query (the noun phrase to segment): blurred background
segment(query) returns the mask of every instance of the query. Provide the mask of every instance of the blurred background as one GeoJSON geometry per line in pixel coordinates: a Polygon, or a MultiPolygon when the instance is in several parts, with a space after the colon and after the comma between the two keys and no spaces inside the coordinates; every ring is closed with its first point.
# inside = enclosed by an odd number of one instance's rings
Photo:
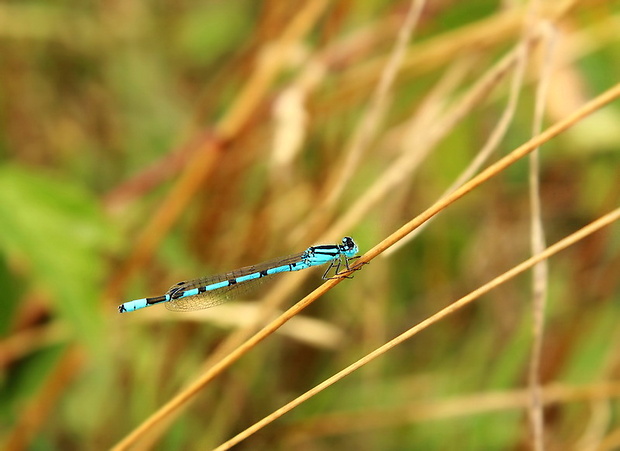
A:
{"type": "MultiPolygon", "coordinates": [[[[411,3],[403,1],[252,1],[66,2],[7,1],[0,4],[0,441],[6,450],[103,449],[114,445],[207,368],[282,309],[287,308],[321,283],[321,269],[283,275],[236,301],[208,310],[177,314],[159,306],[119,316],[116,306],[131,299],[160,295],[178,281],[222,272],[353,235],[363,253],[439,199],[488,144],[503,118],[507,123],[484,166],[531,138],[536,90],[545,67],[552,67],[543,128],[559,120],[620,80],[620,7],[604,0],[538,2],[533,12],[521,1],[436,1],[426,4],[398,58],[393,57],[411,3]],[[524,26],[544,20],[546,29],[524,26]]],[[[330,292],[241,359],[191,401],[189,407],[152,433],[147,444],[157,449],[208,449],[227,439],[367,353],[530,255],[528,164],[524,159],[454,204],[398,250],[377,259],[330,292]]],[[[360,450],[530,449],[525,394],[531,342],[531,277],[524,274],[326,390],[239,445],[237,449],[360,450]]],[[[611,226],[551,259],[542,378],[557,394],[545,411],[547,449],[603,449],[618,436],[620,384],[613,384],[620,371],[619,227],[611,226]]],[[[541,198],[547,241],[551,244],[616,207],[620,197],[620,108],[616,101],[544,145],[541,152],[541,198]]]]}

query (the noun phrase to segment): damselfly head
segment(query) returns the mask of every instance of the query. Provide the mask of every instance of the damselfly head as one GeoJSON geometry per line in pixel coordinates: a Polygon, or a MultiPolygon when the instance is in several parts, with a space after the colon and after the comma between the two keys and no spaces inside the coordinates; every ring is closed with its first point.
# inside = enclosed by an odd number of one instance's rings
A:
{"type": "Polygon", "coordinates": [[[342,252],[349,257],[351,257],[355,255],[359,250],[358,246],[352,238],[347,236],[342,239],[342,243],[341,248],[342,252]]]}

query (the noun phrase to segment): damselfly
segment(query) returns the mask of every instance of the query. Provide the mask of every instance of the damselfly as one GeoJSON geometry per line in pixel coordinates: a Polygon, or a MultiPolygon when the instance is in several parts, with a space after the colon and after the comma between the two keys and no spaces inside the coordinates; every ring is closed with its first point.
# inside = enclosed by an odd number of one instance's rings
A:
{"type": "Polygon", "coordinates": [[[229,272],[177,283],[170,288],[167,293],[161,296],[138,299],[123,303],[118,308],[120,313],[136,310],[163,302],[170,311],[189,311],[211,307],[227,301],[241,288],[245,288],[253,282],[279,273],[297,271],[329,263],[328,267],[323,275],[323,279],[344,277],[347,272],[351,270],[349,264],[351,260],[357,258],[358,247],[351,237],[344,237],[341,244],[312,246],[300,253],[245,267],[229,272]]]}

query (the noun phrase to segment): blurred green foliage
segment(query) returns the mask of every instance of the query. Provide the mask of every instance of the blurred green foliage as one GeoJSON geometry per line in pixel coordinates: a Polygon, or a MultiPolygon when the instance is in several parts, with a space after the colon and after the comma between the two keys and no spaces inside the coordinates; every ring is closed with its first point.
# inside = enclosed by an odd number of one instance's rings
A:
{"type": "MultiPolygon", "coordinates": [[[[97,301],[105,267],[103,258],[105,246],[111,243],[109,230],[95,198],[84,191],[82,186],[57,180],[41,172],[37,173],[15,165],[4,165],[0,170],[0,215],[3,219],[0,223],[0,245],[6,258],[32,276],[27,281],[19,284],[22,296],[33,290],[50,290],[53,302],[52,311],[56,313],[73,328],[79,341],[95,348],[102,342],[102,319],[97,301]]],[[[8,310],[15,311],[18,297],[5,299],[8,310]]]]}

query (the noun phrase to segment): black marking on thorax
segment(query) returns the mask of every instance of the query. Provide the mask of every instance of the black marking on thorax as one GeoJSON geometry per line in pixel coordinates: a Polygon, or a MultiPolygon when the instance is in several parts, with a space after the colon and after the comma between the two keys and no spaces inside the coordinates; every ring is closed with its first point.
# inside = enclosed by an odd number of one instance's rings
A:
{"type": "Polygon", "coordinates": [[[339,246],[335,245],[318,245],[320,246],[315,246],[311,248],[313,252],[313,253],[325,255],[336,255],[341,253],[342,251],[339,246]]]}

